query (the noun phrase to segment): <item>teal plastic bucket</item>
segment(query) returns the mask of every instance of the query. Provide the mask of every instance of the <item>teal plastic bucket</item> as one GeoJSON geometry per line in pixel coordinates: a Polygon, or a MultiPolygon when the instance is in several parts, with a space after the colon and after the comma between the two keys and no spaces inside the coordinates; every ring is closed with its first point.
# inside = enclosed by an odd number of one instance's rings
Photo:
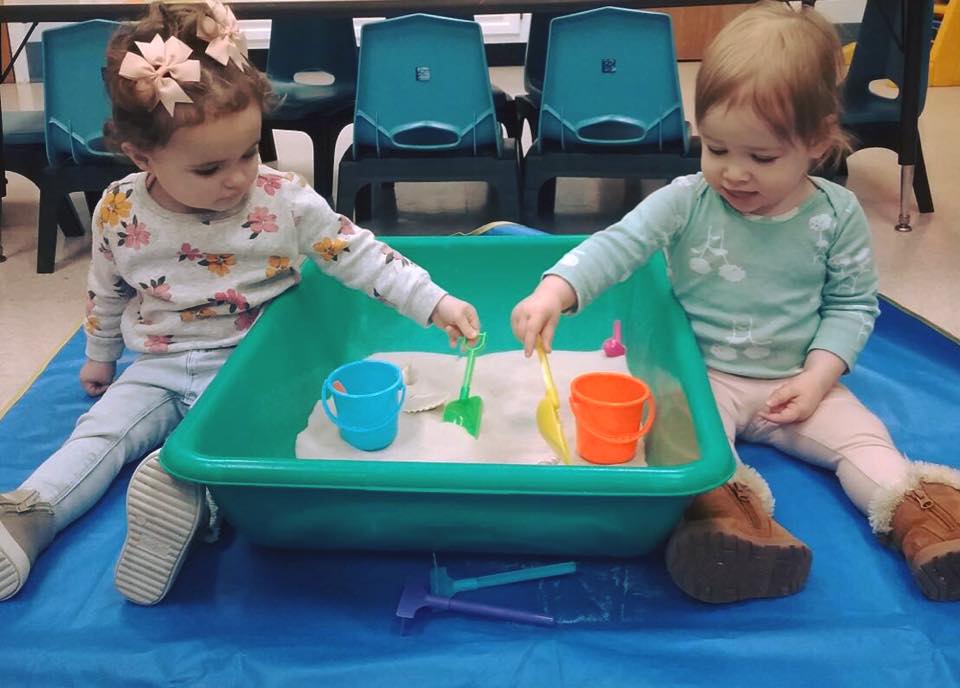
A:
{"type": "Polygon", "coordinates": [[[376,451],[389,446],[396,437],[399,413],[404,401],[406,390],[401,371],[397,366],[386,362],[370,360],[362,360],[346,364],[334,370],[324,381],[322,393],[323,410],[330,420],[338,427],[340,436],[352,446],[365,451],[376,451]],[[335,400],[336,416],[328,405],[331,397],[335,400]],[[338,381],[343,388],[338,389],[333,386],[338,381]]]}

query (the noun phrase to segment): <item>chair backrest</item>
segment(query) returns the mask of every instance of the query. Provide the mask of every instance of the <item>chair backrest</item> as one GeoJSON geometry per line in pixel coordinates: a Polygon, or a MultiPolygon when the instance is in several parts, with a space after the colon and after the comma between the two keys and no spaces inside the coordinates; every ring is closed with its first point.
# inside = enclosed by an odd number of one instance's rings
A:
{"type": "Polygon", "coordinates": [[[42,144],[44,140],[44,117],[43,112],[34,110],[8,110],[3,111],[2,116],[3,145],[36,144],[42,144]]]}
{"type": "Polygon", "coordinates": [[[539,126],[539,145],[558,144],[565,151],[579,144],[638,148],[688,150],[688,133],[684,120],[671,21],[667,14],[606,7],[556,18],[551,22],[539,126]]]}
{"type": "Polygon", "coordinates": [[[77,163],[116,158],[113,154],[106,151],[103,145],[103,125],[111,117],[111,107],[102,75],[106,60],[106,50],[109,39],[120,24],[102,20],[92,20],[45,30],[42,36],[42,55],[44,74],[45,139],[48,160],[52,165],[70,161],[77,163]]]}
{"type": "MultiPolygon", "coordinates": [[[[889,117],[899,117],[900,93],[894,100],[872,93],[869,88],[870,82],[889,79],[901,87],[904,73],[904,38],[902,8],[902,0],[870,0],[866,4],[852,60],[844,82],[844,101],[848,110],[886,109],[889,117]]],[[[928,80],[928,68],[932,28],[934,0],[910,0],[913,11],[920,13],[919,21],[923,30],[921,63],[920,98],[920,112],[924,106],[928,80]]]]}
{"type": "Polygon", "coordinates": [[[525,54],[523,78],[526,92],[535,99],[539,99],[543,88],[550,23],[555,18],[563,15],[558,13],[534,12],[531,16],[525,54]]]}
{"type": "Polygon", "coordinates": [[[361,34],[354,130],[354,154],[358,157],[369,155],[386,158],[393,151],[455,151],[469,153],[494,150],[500,152],[501,135],[493,103],[481,28],[476,22],[421,14],[416,14],[364,25],[361,34]]]}
{"type": "Polygon", "coordinates": [[[352,17],[330,18],[305,16],[275,18],[272,22],[266,72],[269,78],[280,81],[294,82],[296,74],[302,72],[323,72],[335,78],[334,84],[344,83],[353,88],[357,73],[357,50],[352,17]]]}

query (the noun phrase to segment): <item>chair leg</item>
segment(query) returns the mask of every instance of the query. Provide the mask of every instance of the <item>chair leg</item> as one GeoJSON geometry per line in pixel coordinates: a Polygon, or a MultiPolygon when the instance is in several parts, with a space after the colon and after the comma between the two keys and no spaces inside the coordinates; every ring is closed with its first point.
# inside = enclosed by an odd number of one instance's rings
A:
{"type": "Polygon", "coordinates": [[[330,194],[327,198],[333,199],[333,184],[337,174],[338,170],[336,154],[337,143],[340,133],[345,126],[338,122],[333,122],[327,128],[325,133],[326,143],[326,159],[325,164],[327,173],[329,177],[330,194]]]}
{"type": "Polygon", "coordinates": [[[326,121],[323,125],[309,132],[313,150],[313,188],[326,199],[331,198],[333,177],[332,170],[332,160],[333,154],[329,149],[328,141],[329,135],[327,128],[331,125],[326,121]]]}
{"type": "Polygon", "coordinates": [[[37,272],[45,274],[53,273],[55,266],[57,235],[57,217],[60,204],[63,194],[58,193],[53,180],[47,179],[41,188],[39,206],[37,257],[37,272]]]}
{"type": "Polygon", "coordinates": [[[525,98],[519,98],[514,101],[516,105],[518,125],[517,137],[518,142],[522,135],[524,122],[528,122],[531,133],[531,140],[535,141],[537,137],[538,119],[538,110],[525,98]]]}
{"type": "Polygon", "coordinates": [[[557,178],[553,177],[544,181],[537,195],[537,208],[538,214],[544,217],[549,217],[553,215],[555,208],[557,178]]]}
{"type": "MultiPolygon", "coordinates": [[[[5,188],[0,192],[0,263],[6,262],[7,258],[4,253],[3,247],[2,236],[2,199],[5,195],[5,188]]],[[[0,180],[3,183],[0,183],[0,187],[5,187],[5,181],[6,180],[0,180]]]]}
{"type": "Polygon", "coordinates": [[[511,100],[505,103],[498,115],[503,118],[500,120],[504,127],[509,138],[515,139],[519,141],[522,133],[522,124],[519,119],[517,105],[515,100],[511,100]]]}
{"type": "Polygon", "coordinates": [[[535,226],[535,222],[538,217],[548,217],[553,214],[556,189],[556,176],[549,164],[545,164],[543,160],[536,156],[529,156],[524,160],[522,201],[524,209],[524,219],[531,226],[535,226]]]}
{"type": "Polygon", "coordinates": [[[61,199],[58,209],[57,222],[64,235],[68,237],[78,237],[83,236],[85,231],[76,208],[68,194],[61,199]]]}
{"type": "Polygon", "coordinates": [[[91,217],[103,195],[103,190],[98,191],[84,191],[84,196],[91,217]]]}
{"type": "Polygon", "coordinates": [[[265,164],[276,163],[278,158],[274,136],[274,131],[272,127],[264,121],[261,128],[261,136],[259,144],[259,150],[261,162],[265,164]]]}
{"type": "Polygon", "coordinates": [[[341,165],[338,176],[338,187],[336,201],[336,211],[349,219],[354,219],[357,190],[356,181],[353,175],[349,173],[345,173],[343,166],[341,165]]]}
{"type": "Polygon", "coordinates": [[[523,222],[521,192],[516,165],[511,161],[507,164],[498,165],[498,172],[494,182],[499,203],[499,210],[502,219],[518,222],[523,222]]]}
{"type": "Polygon", "coordinates": [[[396,184],[393,180],[371,185],[370,217],[376,216],[396,220],[398,216],[398,208],[396,190],[396,184]]]}
{"type": "Polygon", "coordinates": [[[920,213],[930,213],[934,212],[933,202],[923,155],[922,146],[918,139],[917,146],[917,157],[914,177],[913,180],[913,187],[917,202],[920,213]]]}
{"type": "Polygon", "coordinates": [[[364,223],[370,221],[373,216],[373,184],[366,184],[355,191],[355,208],[354,212],[357,223],[364,223]]]}
{"type": "Polygon", "coordinates": [[[543,182],[540,176],[530,163],[530,160],[525,160],[523,175],[523,191],[522,195],[523,211],[523,221],[530,226],[536,226],[538,200],[539,192],[543,182]]]}

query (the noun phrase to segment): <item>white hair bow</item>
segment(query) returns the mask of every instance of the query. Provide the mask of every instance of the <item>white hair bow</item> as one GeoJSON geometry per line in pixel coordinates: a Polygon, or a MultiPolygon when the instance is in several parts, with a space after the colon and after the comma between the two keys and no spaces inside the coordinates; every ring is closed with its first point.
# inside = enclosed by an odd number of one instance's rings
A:
{"type": "Polygon", "coordinates": [[[214,17],[206,17],[198,24],[197,36],[209,43],[205,53],[210,56],[224,66],[232,59],[242,71],[246,67],[247,47],[246,38],[240,29],[239,24],[231,9],[227,7],[217,0],[205,0],[214,17]]]}
{"type": "Polygon", "coordinates": [[[153,99],[148,109],[152,110],[161,102],[169,114],[173,116],[176,103],[192,103],[192,99],[184,92],[179,82],[198,82],[200,78],[200,64],[198,60],[190,60],[191,48],[173,35],[164,42],[158,33],[149,43],[139,41],[135,42],[143,56],[130,51],[126,53],[119,69],[119,76],[136,81],[145,81],[153,87],[154,92],[153,99]]]}

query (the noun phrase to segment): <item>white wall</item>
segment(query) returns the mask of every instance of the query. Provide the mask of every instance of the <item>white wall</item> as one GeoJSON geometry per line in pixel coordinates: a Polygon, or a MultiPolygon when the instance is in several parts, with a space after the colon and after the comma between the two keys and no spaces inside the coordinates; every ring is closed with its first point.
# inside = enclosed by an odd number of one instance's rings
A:
{"type": "Polygon", "coordinates": [[[815,8],[823,14],[834,23],[859,23],[862,17],[865,5],[867,0],[817,0],[815,8]]]}

